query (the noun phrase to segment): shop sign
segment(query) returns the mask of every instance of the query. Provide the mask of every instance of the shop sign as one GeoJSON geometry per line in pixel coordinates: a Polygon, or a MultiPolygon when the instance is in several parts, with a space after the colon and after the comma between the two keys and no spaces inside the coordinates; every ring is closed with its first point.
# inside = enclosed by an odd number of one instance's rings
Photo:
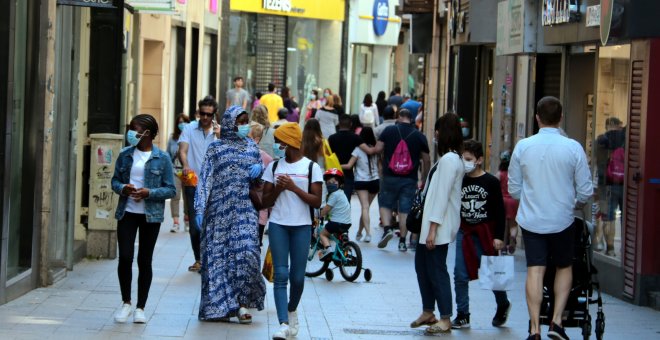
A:
{"type": "Polygon", "coordinates": [[[77,6],[86,7],[109,8],[118,8],[115,4],[115,0],[57,0],[57,5],[64,5],[77,6]]]}
{"type": "Polygon", "coordinates": [[[521,0],[509,0],[498,3],[497,37],[496,50],[496,55],[506,55],[525,52],[524,44],[525,24],[524,26],[525,10],[525,2],[521,0]]]}
{"type": "Polygon", "coordinates": [[[548,26],[565,23],[576,22],[580,20],[581,16],[577,0],[543,0],[542,11],[542,22],[543,26],[548,26]]]}
{"type": "Polygon", "coordinates": [[[600,9],[600,36],[602,45],[605,46],[609,38],[610,32],[613,13],[613,0],[601,0],[600,9]]]}
{"type": "Polygon", "coordinates": [[[299,0],[230,0],[230,10],[233,11],[266,14],[313,19],[330,20],[343,21],[345,12],[346,4],[346,0],[327,0],[321,1],[299,0]]]}
{"type": "Polygon", "coordinates": [[[290,12],[292,8],[291,4],[291,0],[263,0],[263,8],[267,10],[279,11],[286,12],[290,12]]]}
{"type": "Polygon", "coordinates": [[[587,8],[586,15],[586,27],[596,27],[600,26],[600,18],[601,14],[600,5],[596,5],[592,6],[588,6],[587,8]]]}
{"type": "Polygon", "coordinates": [[[381,36],[386,32],[389,16],[389,7],[388,0],[375,0],[373,8],[373,26],[376,36],[381,36]]]}

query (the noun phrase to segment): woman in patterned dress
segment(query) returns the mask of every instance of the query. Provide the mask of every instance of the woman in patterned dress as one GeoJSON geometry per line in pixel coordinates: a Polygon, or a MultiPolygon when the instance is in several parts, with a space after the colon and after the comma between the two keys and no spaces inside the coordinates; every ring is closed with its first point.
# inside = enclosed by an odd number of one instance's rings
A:
{"type": "Polygon", "coordinates": [[[230,317],[237,316],[240,323],[251,323],[252,319],[247,308],[264,309],[265,285],[264,280],[260,272],[260,250],[258,236],[258,213],[249,197],[250,182],[261,174],[262,169],[259,149],[252,139],[246,138],[249,132],[248,115],[240,106],[231,106],[222,117],[220,138],[209,146],[202,167],[200,179],[195,198],[196,219],[203,220],[201,236],[202,287],[199,315],[199,320],[228,322],[230,317]]]}

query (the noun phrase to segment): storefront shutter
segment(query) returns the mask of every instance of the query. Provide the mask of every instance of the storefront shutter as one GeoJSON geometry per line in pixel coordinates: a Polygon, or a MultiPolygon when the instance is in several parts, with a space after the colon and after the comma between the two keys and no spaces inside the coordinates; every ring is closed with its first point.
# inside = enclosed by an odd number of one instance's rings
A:
{"type": "Polygon", "coordinates": [[[284,86],[286,67],[286,54],[287,48],[286,44],[287,20],[285,16],[265,15],[259,15],[257,23],[257,52],[256,75],[256,89],[265,93],[267,92],[268,83],[273,83],[279,88],[284,86]]]}
{"type": "Polygon", "coordinates": [[[635,294],[636,262],[636,250],[637,238],[639,185],[638,180],[641,167],[640,145],[641,135],[642,104],[644,72],[644,61],[637,60],[632,62],[632,66],[630,112],[630,118],[628,126],[627,159],[626,179],[625,184],[625,208],[623,212],[624,216],[625,226],[623,249],[624,288],[623,295],[629,298],[633,299],[635,294]]]}

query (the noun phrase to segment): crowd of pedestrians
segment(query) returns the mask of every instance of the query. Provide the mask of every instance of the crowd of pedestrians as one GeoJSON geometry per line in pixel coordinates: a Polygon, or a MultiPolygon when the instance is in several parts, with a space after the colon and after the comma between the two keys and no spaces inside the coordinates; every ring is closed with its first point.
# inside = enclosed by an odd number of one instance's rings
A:
{"type": "MultiPolygon", "coordinates": [[[[326,260],[335,252],[329,237],[351,229],[351,197],[356,193],[361,211],[356,241],[369,243],[375,235],[372,226],[383,227],[377,246],[384,249],[396,235],[399,252],[415,251],[414,260],[423,312],[409,325],[414,328],[425,326],[430,334],[470,327],[469,281],[477,279],[481,256],[514,252],[519,225],[526,245],[527,273],[527,300],[530,316],[530,340],[540,337],[539,314],[544,273],[547,266],[556,267],[554,314],[548,335],[555,339],[568,339],[562,325],[562,314],[570,288],[573,241],[573,208],[580,208],[592,194],[592,182],[582,147],[576,142],[560,134],[561,102],[549,96],[539,101],[535,115],[541,129],[537,135],[520,141],[512,152],[502,152],[498,174],[491,175],[484,170],[484,146],[476,140],[464,140],[460,116],[453,113],[443,114],[435,123],[433,136],[425,136],[418,128],[423,122],[424,104],[395,88],[388,100],[382,90],[375,99],[367,93],[355,115],[347,114],[340,97],[329,89],[311,89],[303,113],[288,89],[268,84],[268,93],[251,98],[239,76],[227,94],[226,108],[218,125],[218,103],[210,96],[198,101],[197,120],[190,121],[186,115],[178,115],[165,152],[153,145],[159,127],[152,115],[138,115],[130,122],[126,148],[119,154],[111,186],[120,197],[117,209],[119,254],[118,275],[123,303],[114,320],[125,323],[132,313],[137,324],[147,322],[144,311],[151,281],[151,261],[167,199],[172,199],[173,232],[180,232],[179,201],[184,198],[184,222],[189,233],[195,262],[188,269],[201,275],[199,319],[205,321],[252,323],[251,310],[263,310],[267,287],[261,269],[263,236],[267,232],[273,267],[273,292],[280,328],[273,335],[273,340],[297,336],[299,326],[297,309],[302,296],[312,233],[318,217],[327,219],[320,234],[321,260],[326,260]],[[134,311],[131,305],[131,267],[135,240],[139,230],[138,269],[138,299],[134,311]],[[451,278],[447,268],[449,243],[457,242],[453,275],[456,310],[454,320],[451,278]],[[408,217],[417,199],[421,199],[421,217],[414,234],[408,232],[408,217]],[[370,220],[369,210],[377,198],[380,222],[370,220]]],[[[497,308],[491,324],[498,328],[505,324],[512,306],[505,291],[494,290],[497,308]]]]}

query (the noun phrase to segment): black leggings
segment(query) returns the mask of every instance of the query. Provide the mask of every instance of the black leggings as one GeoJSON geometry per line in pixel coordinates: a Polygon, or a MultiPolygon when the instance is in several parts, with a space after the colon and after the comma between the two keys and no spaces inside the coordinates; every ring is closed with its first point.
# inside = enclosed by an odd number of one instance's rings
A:
{"type": "Polygon", "coordinates": [[[145,306],[152,279],[152,258],[159,232],[160,223],[146,223],[146,215],[126,212],[123,218],[118,222],[117,235],[119,255],[118,268],[118,275],[123,302],[129,303],[131,299],[132,265],[134,253],[134,247],[137,231],[140,230],[139,237],[138,260],[139,275],[138,278],[138,299],[136,308],[144,308],[145,306]]]}

